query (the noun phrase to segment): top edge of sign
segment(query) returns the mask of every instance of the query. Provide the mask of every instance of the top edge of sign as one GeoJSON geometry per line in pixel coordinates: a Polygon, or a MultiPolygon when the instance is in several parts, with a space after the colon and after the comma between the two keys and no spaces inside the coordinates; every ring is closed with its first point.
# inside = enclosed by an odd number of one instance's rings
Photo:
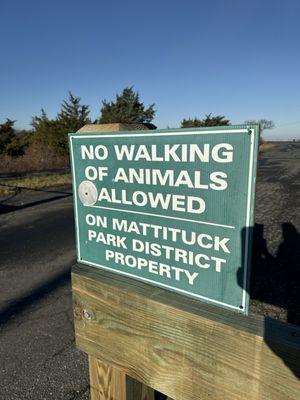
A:
{"type": "Polygon", "coordinates": [[[72,132],[68,134],[70,138],[77,138],[103,136],[103,137],[130,136],[149,136],[155,134],[159,134],[162,136],[174,135],[195,134],[213,134],[236,133],[249,133],[249,131],[253,130],[257,132],[259,131],[259,124],[250,124],[248,125],[237,125],[221,126],[207,127],[185,128],[164,129],[146,130],[115,131],[82,132],[72,132]]]}

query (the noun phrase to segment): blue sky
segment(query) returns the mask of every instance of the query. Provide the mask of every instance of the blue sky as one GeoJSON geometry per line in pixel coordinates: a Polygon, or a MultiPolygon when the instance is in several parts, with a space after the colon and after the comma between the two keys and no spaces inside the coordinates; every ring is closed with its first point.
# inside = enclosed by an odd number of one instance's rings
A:
{"type": "Polygon", "coordinates": [[[54,117],[68,90],[81,97],[83,102],[90,105],[92,119],[98,116],[102,98],[111,99],[126,86],[133,85],[140,93],[146,104],[156,103],[157,113],[154,123],[160,128],[178,127],[184,117],[202,116],[206,113],[223,114],[234,123],[241,123],[248,119],[268,118],[273,120],[277,126],[268,136],[277,137],[300,137],[300,0],[224,0],[190,1],[164,0],[140,1],[53,0],[49,1],[35,0],[1,1],[0,8],[0,121],[7,117],[17,120],[17,127],[28,128],[33,115],[39,114],[42,106],[50,117],[54,117]]]}

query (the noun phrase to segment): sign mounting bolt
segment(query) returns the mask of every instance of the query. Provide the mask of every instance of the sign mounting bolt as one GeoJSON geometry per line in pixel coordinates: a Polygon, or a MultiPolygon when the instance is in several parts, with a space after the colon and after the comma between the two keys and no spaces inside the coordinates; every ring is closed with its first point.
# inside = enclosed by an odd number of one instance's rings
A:
{"type": "Polygon", "coordinates": [[[91,320],[92,318],[92,313],[87,310],[83,310],[83,317],[87,320],[91,320]]]}

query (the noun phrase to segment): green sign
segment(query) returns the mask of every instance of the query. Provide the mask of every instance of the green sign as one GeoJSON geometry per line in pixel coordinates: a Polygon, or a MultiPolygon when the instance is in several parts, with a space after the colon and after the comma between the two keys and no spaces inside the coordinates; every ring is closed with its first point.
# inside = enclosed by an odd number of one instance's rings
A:
{"type": "Polygon", "coordinates": [[[69,134],[73,181],[78,261],[93,266],[121,274],[235,311],[247,314],[249,299],[248,292],[256,169],[258,142],[258,125],[237,126],[171,130],[86,133],[69,134]]]}

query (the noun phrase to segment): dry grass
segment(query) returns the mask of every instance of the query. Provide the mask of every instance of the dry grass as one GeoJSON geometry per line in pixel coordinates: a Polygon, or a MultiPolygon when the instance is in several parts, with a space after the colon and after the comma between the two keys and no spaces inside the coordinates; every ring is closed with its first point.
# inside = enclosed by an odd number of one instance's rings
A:
{"type": "Polygon", "coordinates": [[[11,179],[0,180],[0,196],[12,195],[22,189],[38,189],[59,186],[67,185],[71,184],[71,174],[51,174],[53,175],[39,176],[27,177],[23,177],[11,179]]]}
{"type": "Polygon", "coordinates": [[[260,152],[263,152],[268,150],[274,147],[275,145],[273,143],[267,142],[263,142],[265,143],[260,144],[259,149],[260,152]]]}
{"type": "Polygon", "coordinates": [[[38,143],[32,143],[27,149],[25,155],[17,157],[11,157],[6,154],[0,154],[0,173],[18,173],[34,171],[39,171],[63,169],[67,169],[69,166],[69,160],[68,155],[63,156],[59,156],[53,152],[54,151],[50,148],[38,143]]]}

